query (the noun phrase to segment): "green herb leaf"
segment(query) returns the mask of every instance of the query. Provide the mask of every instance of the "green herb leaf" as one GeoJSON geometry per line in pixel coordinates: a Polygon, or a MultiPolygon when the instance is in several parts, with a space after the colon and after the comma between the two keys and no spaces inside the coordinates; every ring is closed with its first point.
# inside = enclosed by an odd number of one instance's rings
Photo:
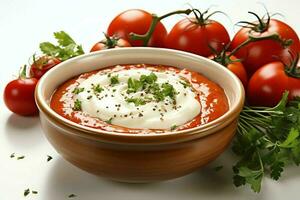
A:
{"type": "Polygon", "coordinates": [[[172,125],[170,129],[171,131],[175,130],[178,126],[176,125],[172,125]]]}
{"type": "Polygon", "coordinates": [[[21,156],[17,157],[17,160],[20,160],[25,158],[25,156],[21,156]]]}
{"type": "Polygon", "coordinates": [[[143,85],[141,81],[134,79],[130,77],[127,82],[127,86],[128,86],[127,92],[128,94],[130,93],[134,93],[141,89],[143,85]]]}
{"type": "Polygon", "coordinates": [[[113,118],[109,118],[111,119],[105,121],[106,123],[111,124],[112,124],[112,122],[113,118]]]}
{"type": "Polygon", "coordinates": [[[48,162],[53,159],[53,157],[49,155],[47,155],[47,162],[48,162]]]}
{"type": "Polygon", "coordinates": [[[150,75],[141,75],[140,78],[140,82],[150,84],[152,84],[157,81],[157,76],[152,72],[151,71],[150,75]]]}
{"type": "Polygon", "coordinates": [[[74,102],[74,105],[73,110],[76,111],[81,111],[82,110],[81,106],[82,102],[78,99],[77,98],[74,102]]]}
{"type": "Polygon", "coordinates": [[[32,190],[32,194],[38,194],[38,191],[36,191],[32,190]]]}
{"type": "Polygon", "coordinates": [[[129,98],[125,100],[127,101],[126,102],[130,103],[134,103],[136,107],[137,106],[144,105],[146,104],[146,101],[141,98],[129,98]]]}
{"type": "Polygon", "coordinates": [[[65,32],[63,31],[59,31],[61,32],[54,32],[54,36],[57,40],[58,44],[63,47],[66,47],[71,44],[75,44],[74,40],[65,32]]]}
{"type": "Polygon", "coordinates": [[[77,94],[78,94],[84,91],[84,88],[82,88],[76,87],[72,92],[72,93],[77,94]]]}
{"type": "Polygon", "coordinates": [[[15,153],[12,153],[10,156],[10,158],[14,158],[15,157],[15,153]]]}
{"type": "Polygon", "coordinates": [[[286,139],[286,140],[283,141],[280,145],[280,147],[286,148],[290,148],[294,147],[298,145],[297,139],[299,136],[299,131],[297,129],[293,128],[292,128],[289,133],[286,139]]]}
{"type": "Polygon", "coordinates": [[[83,49],[81,45],[77,45],[73,39],[65,32],[63,31],[59,31],[61,32],[56,32],[54,33],[54,37],[56,38],[58,45],[55,45],[49,42],[44,42],[40,44],[40,49],[44,54],[58,58],[63,61],[67,60],[73,57],[84,54],[84,53],[83,49]]]}
{"type": "Polygon", "coordinates": [[[99,85],[101,84],[95,84],[97,85],[93,85],[92,90],[93,90],[95,94],[101,93],[104,89],[99,85]]]}
{"type": "Polygon", "coordinates": [[[53,56],[54,57],[59,54],[59,53],[61,50],[61,48],[49,42],[44,42],[40,44],[40,50],[45,54],[49,56],[53,56]]]}
{"type": "Polygon", "coordinates": [[[114,75],[116,76],[112,76],[110,79],[110,83],[112,86],[118,84],[119,84],[119,82],[118,75],[114,75]]]}
{"type": "Polygon", "coordinates": [[[75,194],[71,194],[67,196],[69,197],[67,198],[73,198],[77,196],[75,194]]]}
{"type": "Polygon", "coordinates": [[[30,189],[29,188],[25,190],[24,191],[23,195],[26,197],[30,192],[30,189]]]}

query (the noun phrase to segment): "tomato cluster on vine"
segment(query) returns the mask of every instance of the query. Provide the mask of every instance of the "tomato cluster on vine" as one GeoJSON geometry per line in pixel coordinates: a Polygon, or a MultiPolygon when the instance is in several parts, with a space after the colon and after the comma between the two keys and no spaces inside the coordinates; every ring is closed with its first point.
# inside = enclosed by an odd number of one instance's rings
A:
{"type": "Polygon", "coordinates": [[[219,10],[211,13],[207,10],[203,12],[197,9],[190,9],[171,12],[159,17],[155,14],[151,14],[143,10],[136,9],[132,9],[123,12],[115,17],[109,25],[107,30],[108,36],[126,39],[133,46],[141,46],[160,47],[180,50],[192,53],[212,59],[217,62],[226,67],[236,75],[242,82],[247,94],[247,103],[251,105],[260,106],[275,106],[281,98],[284,91],[289,91],[289,99],[300,96],[300,85],[298,61],[298,54],[300,50],[300,44],[299,39],[295,31],[287,24],[277,19],[273,19],[267,12],[262,18],[253,12],[248,12],[256,18],[254,22],[242,21],[238,23],[241,27],[231,40],[227,30],[220,22],[209,18],[216,13],[221,13],[219,10]],[[187,16],[175,24],[168,33],[161,20],[175,14],[186,14],[187,16]],[[295,69],[289,73],[287,71],[292,68],[295,69]]]}

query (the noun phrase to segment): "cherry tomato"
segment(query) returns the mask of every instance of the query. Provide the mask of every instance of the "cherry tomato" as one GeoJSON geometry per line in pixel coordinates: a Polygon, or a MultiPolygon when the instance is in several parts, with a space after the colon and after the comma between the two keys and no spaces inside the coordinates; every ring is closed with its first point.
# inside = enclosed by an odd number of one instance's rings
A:
{"type": "Polygon", "coordinates": [[[289,91],[289,100],[297,96],[300,96],[300,78],[293,77],[286,73],[286,68],[282,62],[276,61],[278,62],[272,62],[267,64],[263,66],[255,72],[249,81],[248,86],[247,94],[250,105],[262,106],[266,106],[271,107],[276,105],[280,100],[282,96],[284,91],[289,91]]]}
{"type": "Polygon", "coordinates": [[[61,62],[58,58],[53,57],[44,55],[45,56],[41,56],[36,59],[34,55],[33,60],[33,64],[31,65],[30,72],[32,76],[38,79],[40,79],[47,71],[61,62]]]}
{"type": "MultiPolygon", "coordinates": [[[[143,42],[140,40],[131,40],[129,34],[132,33],[141,34],[145,34],[148,30],[151,24],[152,20],[152,15],[144,10],[136,9],[131,9],[121,13],[114,18],[111,22],[107,30],[108,36],[116,36],[120,38],[124,38],[125,40],[129,41],[132,46],[143,46],[143,42]]],[[[160,47],[164,47],[164,43],[167,33],[166,29],[162,23],[158,22],[147,46],[160,47]]]]}
{"type": "Polygon", "coordinates": [[[197,54],[203,56],[207,57],[216,52],[220,52],[226,44],[230,43],[230,38],[228,33],[224,26],[218,22],[210,19],[204,18],[202,12],[199,17],[198,15],[194,13],[196,17],[192,18],[187,18],[183,19],[176,23],[168,35],[166,41],[166,47],[168,48],[181,50],[197,54]],[[211,51],[214,49],[214,52],[211,51]]]}
{"type": "Polygon", "coordinates": [[[130,43],[126,40],[121,38],[113,37],[106,36],[106,38],[97,43],[91,48],[90,52],[92,52],[107,49],[113,48],[126,47],[131,47],[130,43]]]}
{"type": "Polygon", "coordinates": [[[237,51],[235,54],[238,58],[241,58],[243,63],[247,70],[248,74],[252,74],[260,67],[268,63],[276,61],[281,60],[288,62],[289,55],[289,51],[295,53],[299,52],[300,48],[299,38],[294,30],[289,26],[283,22],[273,19],[267,20],[262,19],[262,25],[258,22],[253,22],[254,26],[247,28],[242,28],[237,32],[232,41],[231,46],[231,50],[235,49],[249,38],[249,34],[253,35],[256,37],[264,37],[269,35],[276,34],[285,42],[292,39],[292,44],[286,48],[279,42],[275,40],[269,39],[258,41],[253,42],[246,45],[237,51]]]}
{"type": "Polygon", "coordinates": [[[220,55],[212,55],[208,57],[208,58],[213,60],[226,67],[238,77],[241,81],[245,89],[247,88],[248,80],[247,72],[246,72],[245,68],[239,59],[238,59],[234,56],[233,55],[228,58],[227,56],[231,53],[230,52],[226,52],[226,55],[218,54],[220,55]],[[223,58],[222,60],[222,56],[226,56],[223,58]]]}
{"type": "Polygon", "coordinates": [[[4,101],[8,109],[17,114],[25,116],[38,114],[38,109],[35,103],[34,95],[35,87],[38,81],[38,79],[34,78],[19,78],[8,83],[5,88],[4,93],[4,101]]]}

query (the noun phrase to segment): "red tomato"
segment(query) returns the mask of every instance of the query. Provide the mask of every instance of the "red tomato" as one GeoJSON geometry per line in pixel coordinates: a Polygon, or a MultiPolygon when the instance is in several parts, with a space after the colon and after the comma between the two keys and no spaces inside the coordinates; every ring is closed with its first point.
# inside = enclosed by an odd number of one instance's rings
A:
{"type": "MultiPolygon", "coordinates": [[[[230,58],[225,58],[224,61],[226,63],[222,63],[221,59],[222,58],[217,56],[211,55],[213,56],[209,56],[209,59],[211,59],[226,67],[238,77],[241,81],[245,89],[247,88],[248,80],[247,74],[245,68],[241,62],[234,56],[230,56],[230,58]]],[[[226,55],[230,54],[230,52],[226,52],[226,55]]],[[[219,56],[221,56],[220,54],[219,56]]]]}
{"type": "Polygon", "coordinates": [[[54,57],[44,55],[44,56],[39,57],[36,59],[34,59],[33,64],[31,66],[30,71],[32,76],[38,79],[40,79],[47,71],[61,62],[60,60],[54,57]]]}
{"type": "Polygon", "coordinates": [[[226,44],[230,43],[230,38],[228,33],[226,29],[219,22],[212,20],[208,20],[201,22],[196,18],[185,18],[178,22],[174,26],[168,35],[166,41],[166,47],[173,49],[177,49],[197,54],[206,57],[214,53],[211,49],[212,47],[216,52],[220,52],[226,44]]]}
{"type": "MultiPolygon", "coordinates": [[[[144,10],[136,9],[131,9],[121,13],[112,20],[107,30],[108,36],[116,36],[120,38],[124,38],[125,40],[129,41],[132,46],[143,46],[143,42],[139,40],[131,40],[129,36],[130,33],[145,34],[148,30],[151,24],[152,20],[152,15],[144,10]]],[[[162,23],[158,22],[156,26],[152,36],[147,46],[159,47],[163,47],[164,43],[167,33],[166,29],[162,23]]]]}
{"type": "Polygon", "coordinates": [[[130,43],[126,40],[121,38],[111,37],[107,36],[107,37],[99,42],[98,42],[94,45],[90,51],[91,52],[107,49],[113,48],[126,47],[131,47],[130,43]]]}
{"type": "Polygon", "coordinates": [[[35,87],[38,81],[38,79],[34,78],[29,78],[25,79],[19,78],[8,83],[4,91],[4,101],[8,109],[17,114],[25,116],[38,114],[38,109],[35,103],[34,95],[35,87]]]}
{"type": "MultiPolygon", "coordinates": [[[[269,39],[253,42],[243,47],[234,54],[239,58],[241,58],[244,65],[246,69],[249,74],[253,74],[258,68],[266,64],[271,62],[278,61],[278,59],[282,59],[283,61],[288,62],[289,55],[289,51],[295,53],[299,52],[300,48],[299,38],[296,33],[291,27],[284,23],[278,20],[271,19],[268,25],[265,21],[265,29],[260,31],[258,30],[254,31],[253,29],[249,28],[242,28],[237,32],[232,41],[231,46],[231,50],[236,48],[249,38],[249,34],[255,35],[257,37],[262,37],[270,35],[277,33],[281,39],[286,40],[290,39],[293,41],[292,45],[287,48],[285,48],[277,41],[269,39]]],[[[259,24],[258,22],[254,22],[252,23],[259,24]]]]}
{"type": "Polygon", "coordinates": [[[267,64],[263,66],[255,72],[249,81],[248,86],[247,94],[250,105],[263,106],[273,107],[279,102],[282,96],[284,91],[289,91],[289,100],[297,96],[300,96],[300,79],[289,76],[285,71],[285,65],[281,62],[278,61],[267,64]]]}

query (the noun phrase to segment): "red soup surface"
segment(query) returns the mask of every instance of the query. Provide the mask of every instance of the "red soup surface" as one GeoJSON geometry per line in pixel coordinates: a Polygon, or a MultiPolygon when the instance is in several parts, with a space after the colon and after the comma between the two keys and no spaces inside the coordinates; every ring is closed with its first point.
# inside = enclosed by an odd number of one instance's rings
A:
{"type": "Polygon", "coordinates": [[[57,88],[51,99],[50,105],[53,110],[65,118],[81,125],[112,132],[137,134],[138,133],[161,133],[182,130],[200,126],[218,118],[224,114],[229,108],[228,101],[223,89],[218,85],[204,76],[196,72],[185,69],[180,69],[175,67],[160,65],[136,64],[128,64],[124,65],[118,65],[82,74],[67,81],[57,88]]]}

